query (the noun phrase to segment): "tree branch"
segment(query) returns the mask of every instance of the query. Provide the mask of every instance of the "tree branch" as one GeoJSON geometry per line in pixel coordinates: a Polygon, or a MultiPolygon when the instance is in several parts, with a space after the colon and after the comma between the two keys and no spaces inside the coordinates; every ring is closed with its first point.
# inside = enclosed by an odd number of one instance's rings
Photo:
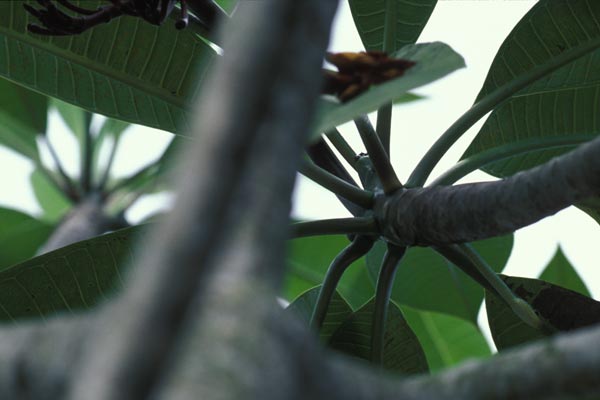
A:
{"type": "Polygon", "coordinates": [[[600,139],[596,139],[568,153],[554,159],[545,164],[500,181],[469,184],[446,187],[432,187],[401,190],[389,197],[376,198],[375,216],[385,238],[398,245],[439,245],[468,242],[506,234],[533,223],[577,202],[600,193],[600,139]]]}

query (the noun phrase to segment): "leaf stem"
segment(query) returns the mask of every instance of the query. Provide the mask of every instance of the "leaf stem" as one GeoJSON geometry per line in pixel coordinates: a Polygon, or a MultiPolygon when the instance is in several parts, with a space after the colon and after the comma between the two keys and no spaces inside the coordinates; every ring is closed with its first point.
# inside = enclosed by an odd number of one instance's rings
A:
{"type": "Polygon", "coordinates": [[[92,114],[86,111],[84,114],[85,123],[83,143],[83,146],[81,154],[81,184],[83,193],[86,194],[90,192],[92,188],[92,170],[93,154],[95,142],[91,132],[90,126],[92,114]]]}
{"type": "Polygon", "coordinates": [[[112,144],[112,145],[107,163],[97,184],[96,188],[100,191],[105,191],[108,181],[110,177],[110,173],[112,168],[118,147],[120,136],[116,136],[112,144]]]}
{"type": "Polygon", "coordinates": [[[475,267],[494,289],[494,290],[506,303],[517,316],[524,322],[535,329],[539,329],[543,327],[543,323],[529,304],[514,294],[510,288],[506,284],[477,252],[467,243],[457,245],[471,261],[475,267]]]}
{"type": "Polygon", "coordinates": [[[575,146],[586,142],[595,138],[597,136],[585,135],[570,135],[568,136],[544,138],[543,142],[536,140],[521,141],[493,148],[474,155],[466,159],[460,161],[433,181],[430,186],[443,186],[450,185],[472,172],[483,167],[488,164],[495,162],[514,156],[537,150],[555,148],[575,146]]]}
{"type": "Polygon", "coordinates": [[[377,118],[376,131],[384,149],[389,157],[391,156],[390,149],[391,132],[392,112],[392,105],[391,103],[381,107],[378,111],[377,118]]]}
{"type": "Polygon", "coordinates": [[[336,128],[334,128],[326,133],[326,137],[328,138],[335,148],[352,168],[356,170],[356,163],[358,157],[356,153],[336,128]]]}
{"type": "Polygon", "coordinates": [[[329,305],[339,282],[343,274],[352,263],[366,254],[373,245],[374,241],[371,237],[361,235],[356,237],[352,242],[337,255],[330,265],[327,271],[318,295],[317,301],[311,317],[310,324],[311,328],[319,332],[325,319],[329,305]]]}
{"type": "Polygon", "coordinates": [[[356,118],[355,123],[365,147],[380,180],[385,194],[390,194],[403,187],[397,176],[391,164],[387,154],[381,142],[369,120],[367,115],[356,118]]]}
{"type": "Polygon", "coordinates": [[[343,218],[309,221],[293,223],[291,227],[292,232],[290,237],[294,238],[322,235],[353,234],[366,235],[379,235],[379,230],[373,217],[355,217],[351,218],[343,218]]]}
{"type": "Polygon", "coordinates": [[[348,183],[334,175],[317,166],[309,161],[305,160],[302,164],[299,172],[308,178],[334,193],[366,209],[372,208],[374,201],[374,195],[372,192],[366,191],[348,183]]]}
{"type": "Polygon", "coordinates": [[[372,330],[371,335],[371,360],[375,365],[383,365],[384,343],[384,339],[388,308],[392,290],[394,279],[398,266],[406,251],[406,247],[401,247],[388,244],[387,248],[378,277],[375,298],[375,306],[373,314],[372,330]]]}
{"type": "Polygon", "coordinates": [[[565,51],[542,64],[537,66],[513,79],[495,90],[476,103],[449,127],[427,152],[415,168],[407,181],[406,186],[411,187],[422,187],[432,171],[448,150],[471,126],[490,111],[516,93],[530,84],[578,58],[592,51],[600,46],[600,38],[597,38],[565,51]]]}
{"type": "MultiPolygon", "coordinates": [[[[55,150],[48,138],[44,135],[42,136],[42,140],[48,150],[49,153],[54,162],[56,168],[61,178],[62,182],[57,184],[62,192],[66,194],[66,196],[74,202],[76,202],[80,199],[80,195],[78,190],[76,186],[72,180],[63,168],[62,163],[55,150]]],[[[46,175],[50,177],[52,175],[40,162],[39,165],[46,175]]],[[[51,177],[52,181],[56,182],[55,178],[51,177]]]]}

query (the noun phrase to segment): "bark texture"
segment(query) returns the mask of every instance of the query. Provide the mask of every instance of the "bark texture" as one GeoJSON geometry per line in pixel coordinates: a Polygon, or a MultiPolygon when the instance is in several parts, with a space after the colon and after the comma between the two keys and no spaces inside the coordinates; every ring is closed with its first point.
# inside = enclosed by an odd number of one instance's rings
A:
{"type": "Polygon", "coordinates": [[[382,196],[376,201],[375,214],[384,238],[397,245],[437,246],[448,244],[469,242],[509,233],[555,213],[579,201],[600,194],[600,139],[596,139],[564,155],[557,157],[545,164],[500,181],[441,187],[402,189],[387,197],[382,196]]]}

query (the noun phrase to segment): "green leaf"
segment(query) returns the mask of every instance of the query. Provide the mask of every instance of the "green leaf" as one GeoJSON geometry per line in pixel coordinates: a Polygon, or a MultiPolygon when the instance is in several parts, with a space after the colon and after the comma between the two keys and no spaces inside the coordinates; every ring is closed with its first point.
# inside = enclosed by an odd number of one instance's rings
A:
{"type": "Polygon", "coordinates": [[[38,169],[35,169],[30,176],[30,182],[31,182],[34,194],[38,202],[44,213],[42,217],[42,220],[53,223],[58,222],[70,209],[72,205],[70,201],[65,196],[49,179],[47,176],[38,169]]]}
{"type": "Polygon", "coordinates": [[[600,225],[600,197],[592,197],[574,205],[578,208],[583,211],[596,221],[600,225]]]}
{"type": "MultiPolygon", "coordinates": [[[[466,158],[493,148],[502,146],[515,147],[515,154],[485,165],[482,169],[495,176],[505,177],[543,163],[554,157],[570,150],[583,141],[592,139],[600,133],[600,124],[597,120],[597,105],[600,88],[600,50],[595,50],[526,87],[493,111],[463,156],[466,158]],[[520,151],[524,143],[528,148],[527,152],[520,151]]],[[[537,3],[515,27],[500,48],[494,60],[482,89],[477,99],[479,100],[505,83],[567,50],[600,37],[600,3],[594,0],[553,1],[542,0],[537,3]]]]}
{"type": "Polygon", "coordinates": [[[70,245],[19,264],[0,272],[0,320],[6,321],[27,318],[41,318],[59,312],[72,312],[90,308],[106,298],[113,292],[123,286],[122,276],[125,268],[131,261],[131,250],[136,237],[140,234],[140,226],[122,230],[70,245]]]}
{"type": "Polygon", "coordinates": [[[586,296],[591,297],[590,293],[582,279],[579,276],[575,269],[566,257],[559,245],[555,254],[550,262],[539,277],[539,279],[562,287],[579,293],[586,296]]]}
{"type": "Polygon", "coordinates": [[[320,99],[319,106],[313,132],[319,134],[344,123],[352,120],[361,115],[367,114],[376,110],[383,105],[393,102],[397,103],[417,100],[421,98],[408,92],[413,89],[432,82],[445,76],[452,72],[465,66],[464,59],[446,44],[438,42],[413,45],[407,45],[393,55],[394,58],[400,58],[415,61],[415,65],[408,69],[403,76],[372,87],[368,90],[350,101],[343,103],[335,102],[326,96],[320,99]]]}
{"type": "Polygon", "coordinates": [[[433,12],[438,0],[421,0],[417,2],[404,0],[349,0],[350,9],[359,34],[366,49],[384,51],[391,53],[409,44],[415,43],[433,12]]]}
{"type": "MultiPolygon", "coordinates": [[[[23,1],[2,1],[0,5],[0,75],[41,93],[54,97],[96,113],[173,132],[186,131],[189,114],[189,101],[197,94],[203,77],[215,53],[211,47],[189,30],[176,30],[172,23],[159,27],[146,23],[139,18],[122,17],[75,36],[61,37],[49,37],[27,33],[26,24],[35,21],[22,7],[23,1]]],[[[93,8],[99,1],[85,1],[86,8],[93,8]]],[[[39,6],[35,1],[27,0],[34,8],[39,6]]]]}
{"type": "Polygon", "coordinates": [[[499,351],[524,343],[536,340],[547,336],[557,331],[568,331],[595,324],[600,322],[600,303],[588,297],[575,292],[541,280],[515,277],[502,276],[503,280],[513,291],[517,295],[530,304],[547,325],[545,329],[539,330],[530,327],[521,321],[504,302],[495,295],[486,290],[486,305],[490,329],[495,343],[499,351]]]}
{"type": "Polygon", "coordinates": [[[91,121],[91,113],[90,113],[79,107],[69,104],[57,99],[52,99],[51,103],[57,110],[67,126],[77,139],[81,149],[83,147],[84,139],[88,132],[91,121]]]}
{"type": "Polygon", "coordinates": [[[39,247],[43,245],[53,230],[53,227],[26,214],[15,210],[0,207],[0,270],[22,261],[34,256],[39,247]]]}
{"type": "Polygon", "coordinates": [[[33,160],[38,160],[39,158],[36,140],[37,135],[45,134],[46,129],[47,109],[47,98],[41,95],[17,85],[5,79],[0,79],[0,119],[2,122],[0,125],[0,144],[4,145],[33,160]]]}
{"type": "MultiPolygon", "coordinates": [[[[403,373],[422,373],[428,371],[427,360],[419,341],[404,318],[399,308],[394,304],[390,302],[384,337],[384,350],[383,367],[388,370],[403,373]]],[[[329,346],[334,349],[361,360],[370,360],[371,329],[374,306],[374,301],[370,301],[350,316],[338,329],[331,338],[329,346]]]]}
{"type": "Polygon", "coordinates": [[[468,359],[477,358],[485,358],[491,356],[491,351],[485,338],[477,326],[462,319],[447,315],[433,312],[420,311],[404,305],[402,311],[407,322],[417,336],[426,356],[429,367],[432,372],[455,365],[468,359]]]}
{"type": "MultiPolygon", "coordinates": [[[[407,305],[421,310],[434,311],[451,315],[462,318],[476,324],[478,311],[484,296],[483,289],[474,281],[453,264],[430,248],[414,247],[408,249],[398,268],[395,278],[392,295],[392,300],[403,306],[407,305]]],[[[474,247],[496,272],[500,272],[505,266],[512,249],[513,241],[513,235],[508,235],[472,243],[474,247]]],[[[384,242],[378,241],[367,256],[367,265],[371,278],[375,281],[378,274],[385,249],[384,242]]]]}
{"type": "MultiPolygon", "coordinates": [[[[327,314],[320,331],[319,336],[323,342],[327,343],[333,334],[352,313],[352,309],[336,290],[329,305],[327,314]]],[[[309,326],[312,314],[315,307],[321,286],[317,286],[303,293],[297,298],[287,307],[286,312],[294,315],[309,326]]]]}
{"type": "MultiPolygon", "coordinates": [[[[309,237],[290,240],[288,253],[287,268],[284,285],[283,297],[290,300],[295,298],[307,290],[321,284],[330,264],[338,253],[350,243],[345,236],[323,236],[321,237],[309,237]]],[[[364,263],[364,259],[360,259],[348,268],[344,274],[337,288],[338,292],[343,296],[354,309],[358,308],[369,300],[374,295],[374,287],[369,277],[364,263]]]]}
{"type": "Polygon", "coordinates": [[[215,0],[216,3],[225,11],[229,14],[233,11],[238,2],[238,0],[215,0]]]}

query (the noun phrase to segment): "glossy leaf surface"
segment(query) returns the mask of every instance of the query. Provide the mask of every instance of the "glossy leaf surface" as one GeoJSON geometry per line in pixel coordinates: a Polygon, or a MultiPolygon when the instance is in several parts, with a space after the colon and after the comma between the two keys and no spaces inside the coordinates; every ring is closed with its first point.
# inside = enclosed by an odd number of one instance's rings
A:
{"type": "MultiPolygon", "coordinates": [[[[486,165],[481,169],[495,176],[504,177],[540,164],[575,147],[582,142],[593,138],[600,133],[600,124],[597,118],[597,105],[600,98],[600,50],[595,50],[526,87],[493,111],[476,137],[463,156],[465,158],[495,147],[513,145],[517,151],[518,143],[528,143],[529,150],[526,154],[516,151],[514,155],[486,165]]],[[[479,99],[526,71],[545,62],[564,51],[591,40],[600,37],[600,3],[594,0],[552,1],[544,0],[537,2],[517,25],[503,43],[496,56],[478,98],[479,99]]]]}
{"type": "Polygon", "coordinates": [[[349,0],[349,4],[356,27],[366,50],[377,50],[389,52],[393,52],[409,44],[415,43],[430,17],[438,0],[422,0],[418,1],[396,0],[349,0]]]}
{"type": "MultiPolygon", "coordinates": [[[[347,318],[351,315],[353,311],[348,303],[336,292],[335,292],[331,300],[326,317],[319,332],[319,336],[323,342],[327,343],[332,335],[347,318]]],[[[315,307],[321,286],[317,286],[303,293],[297,298],[287,307],[286,312],[293,314],[304,322],[309,326],[312,314],[315,307]]]]}
{"type": "MultiPolygon", "coordinates": [[[[384,337],[383,365],[385,369],[401,373],[420,373],[428,371],[427,361],[418,339],[405,320],[401,311],[394,303],[389,304],[388,315],[384,337]]],[[[350,316],[338,329],[331,338],[329,346],[355,358],[363,360],[370,360],[371,328],[374,305],[374,301],[370,301],[350,316]]]]}
{"type": "MultiPolygon", "coordinates": [[[[59,37],[49,37],[32,34],[26,31],[27,23],[35,21],[23,8],[21,1],[1,1],[0,6],[0,75],[29,88],[91,111],[116,118],[173,132],[186,130],[189,101],[198,91],[203,76],[215,52],[203,41],[189,30],[178,31],[171,23],[158,28],[137,18],[123,17],[97,27],[77,36],[59,37]]],[[[100,3],[96,1],[85,1],[85,7],[92,8],[100,3]]],[[[37,7],[37,2],[28,0],[32,6],[37,7]]]]}

